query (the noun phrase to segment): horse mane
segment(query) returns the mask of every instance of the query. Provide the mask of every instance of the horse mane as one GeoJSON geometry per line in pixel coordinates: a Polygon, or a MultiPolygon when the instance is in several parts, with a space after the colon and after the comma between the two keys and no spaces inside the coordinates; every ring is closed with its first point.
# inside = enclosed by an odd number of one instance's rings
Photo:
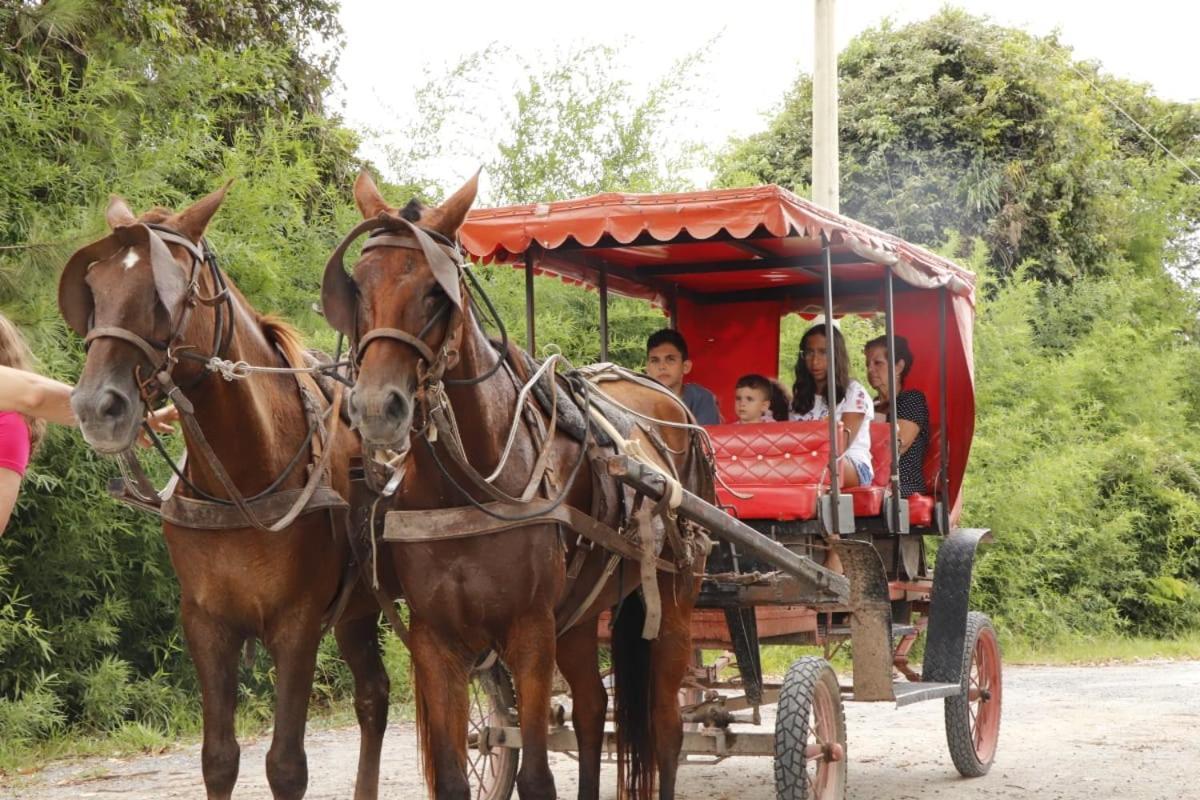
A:
{"type": "MultiPolygon", "coordinates": [[[[306,350],[300,333],[295,327],[281,318],[268,314],[266,315],[257,315],[257,322],[265,338],[279,350],[288,367],[303,368],[311,365],[311,359],[306,350]]],[[[310,373],[300,373],[296,376],[304,382],[317,399],[324,395],[310,373]]]]}
{"type": "Polygon", "coordinates": [[[427,208],[418,198],[413,197],[399,213],[402,218],[411,222],[419,222],[423,213],[427,208]]]}

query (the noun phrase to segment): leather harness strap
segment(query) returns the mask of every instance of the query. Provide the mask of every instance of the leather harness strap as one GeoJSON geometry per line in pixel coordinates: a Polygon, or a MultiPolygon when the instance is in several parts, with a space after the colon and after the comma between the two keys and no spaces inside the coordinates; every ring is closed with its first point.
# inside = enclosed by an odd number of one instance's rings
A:
{"type": "MultiPolygon", "coordinates": [[[[499,532],[538,523],[559,523],[609,550],[631,560],[642,561],[643,553],[640,545],[622,536],[615,529],[596,520],[588,513],[564,504],[552,508],[550,501],[540,500],[533,503],[487,503],[484,510],[468,507],[391,511],[385,516],[383,540],[388,542],[411,543],[454,540],[499,532]],[[509,522],[502,517],[519,515],[532,517],[509,522]]],[[[653,558],[659,571],[677,572],[676,566],[663,558],[653,558]]]]}
{"type": "Polygon", "coordinates": [[[374,341],[381,339],[387,339],[399,341],[415,349],[428,364],[432,364],[437,360],[431,348],[422,339],[399,329],[387,327],[380,327],[373,329],[362,337],[357,344],[356,362],[360,363],[367,346],[374,341]]]}
{"type": "MultiPolygon", "coordinates": [[[[169,375],[160,373],[157,379],[162,386],[166,387],[166,394],[176,405],[180,412],[180,418],[189,436],[189,441],[196,447],[231,500],[252,527],[267,532],[278,532],[289,526],[295,519],[301,515],[323,479],[331,456],[335,448],[326,446],[319,459],[313,466],[305,486],[293,504],[279,520],[272,524],[266,524],[261,521],[245,497],[237,487],[209,443],[194,415],[192,404],[174,383],[169,375]]],[[[331,441],[340,422],[340,407],[344,386],[337,384],[330,408],[331,412],[330,428],[327,437],[331,441]]]]}

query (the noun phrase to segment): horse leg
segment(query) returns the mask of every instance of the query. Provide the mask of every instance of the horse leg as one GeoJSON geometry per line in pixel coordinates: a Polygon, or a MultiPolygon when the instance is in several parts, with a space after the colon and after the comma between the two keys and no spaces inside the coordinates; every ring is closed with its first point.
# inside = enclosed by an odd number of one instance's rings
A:
{"type": "Polygon", "coordinates": [[[354,800],[376,800],[378,793],[381,749],[388,718],[390,682],[380,655],[378,636],[378,612],[361,617],[342,621],[335,627],[335,634],[340,650],[355,679],[354,701],[355,709],[360,728],[360,751],[355,788],[354,800]]]}
{"type": "Polygon", "coordinates": [[[418,619],[413,620],[410,637],[418,734],[426,783],[430,793],[437,800],[470,800],[470,788],[466,773],[466,736],[469,721],[468,662],[434,631],[418,619]]]}
{"type": "Polygon", "coordinates": [[[548,713],[553,680],[556,646],[555,622],[552,614],[538,612],[517,620],[509,632],[502,654],[513,675],[517,698],[522,744],[521,764],[516,778],[520,800],[553,800],[557,797],[553,778],[548,761],[548,713]]]}
{"type": "Polygon", "coordinates": [[[557,662],[561,673],[570,685],[572,696],[572,720],[578,746],[579,770],[578,800],[599,800],[600,774],[608,696],[601,679],[598,664],[598,638],[596,620],[588,619],[563,634],[557,641],[557,662]]]}
{"type": "Polygon", "coordinates": [[[308,772],[304,741],[307,713],[319,641],[319,615],[306,613],[304,609],[298,609],[295,616],[281,629],[269,632],[264,643],[272,656],[276,671],[276,704],[272,742],[266,758],[266,772],[273,795],[277,800],[300,800],[307,789],[308,772]]]}
{"type": "Polygon", "coordinates": [[[683,730],[679,700],[679,691],[692,659],[692,647],[690,620],[694,597],[690,590],[691,577],[687,575],[678,576],[660,572],[658,577],[662,611],[662,621],[658,638],[651,643],[652,684],[651,689],[651,723],[659,775],[659,800],[671,800],[675,795],[676,776],[683,739],[683,730]]]}
{"type": "Polygon", "coordinates": [[[206,788],[208,800],[227,800],[231,797],[239,771],[240,749],[235,736],[234,717],[236,706],[238,678],[238,659],[243,637],[199,608],[185,601],[181,610],[182,621],[189,650],[197,671],[202,695],[203,719],[202,773],[206,788]]]}

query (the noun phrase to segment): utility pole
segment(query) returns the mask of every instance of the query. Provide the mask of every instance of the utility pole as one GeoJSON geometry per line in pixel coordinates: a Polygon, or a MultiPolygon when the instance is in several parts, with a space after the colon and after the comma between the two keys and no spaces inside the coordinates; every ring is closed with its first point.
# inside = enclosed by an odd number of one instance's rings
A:
{"type": "Polygon", "coordinates": [[[839,212],[839,174],[837,59],[834,36],[835,0],[814,0],[815,46],[814,52],[813,97],[812,199],[817,205],[835,212],[839,212]]]}

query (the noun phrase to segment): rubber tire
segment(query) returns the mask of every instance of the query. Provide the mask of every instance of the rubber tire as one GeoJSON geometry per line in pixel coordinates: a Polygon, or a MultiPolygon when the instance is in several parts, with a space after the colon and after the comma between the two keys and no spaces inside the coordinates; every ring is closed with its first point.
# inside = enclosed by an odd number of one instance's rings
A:
{"type": "MultiPolygon", "coordinates": [[[[516,698],[511,678],[506,668],[498,662],[486,671],[473,673],[470,689],[469,731],[488,725],[515,725],[516,698]],[[481,699],[476,703],[475,696],[481,699]]],[[[515,789],[520,751],[513,748],[495,747],[490,754],[484,754],[468,745],[467,758],[467,774],[472,800],[509,800],[515,789]]]]}
{"type": "Polygon", "coordinates": [[[989,618],[980,612],[971,611],[968,615],[963,657],[962,694],[944,699],[947,740],[951,756],[957,770],[963,777],[981,777],[989,771],[994,760],[999,734],[1002,697],[1002,670],[999,646],[995,631],[989,618]],[[988,676],[990,698],[981,702],[978,714],[984,718],[986,741],[982,742],[982,753],[976,745],[971,724],[969,693],[973,660],[982,655],[985,668],[993,667],[990,660],[994,657],[994,673],[988,676]],[[993,704],[984,709],[983,703],[993,704]]]}
{"type": "MultiPolygon", "coordinates": [[[[824,769],[832,771],[824,789],[815,800],[841,800],[845,797],[847,769],[846,725],[838,678],[831,666],[823,659],[806,655],[790,665],[781,688],[776,712],[774,773],[777,799],[782,800],[811,800],[810,789],[811,777],[806,768],[805,747],[811,737],[810,715],[814,712],[814,699],[819,692],[827,703],[816,703],[818,714],[823,707],[833,718],[823,721],[832,726],[835,741],[842,746],[843,757],[839,761],[824,764],[824,769]]],[[[822,720],[813,720],[820,726],[822,720]]]]}

